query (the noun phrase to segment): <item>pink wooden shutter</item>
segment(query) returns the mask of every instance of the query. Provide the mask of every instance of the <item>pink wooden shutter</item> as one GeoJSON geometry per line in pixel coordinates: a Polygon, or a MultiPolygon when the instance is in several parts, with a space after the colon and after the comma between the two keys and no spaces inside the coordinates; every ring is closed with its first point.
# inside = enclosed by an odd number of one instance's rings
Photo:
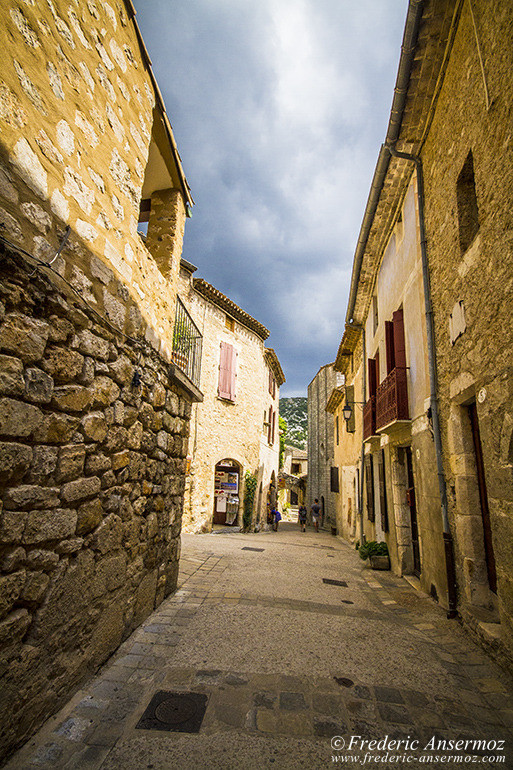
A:
{"type": "Polygon", "coordinates": [[[220,358],[219,373],[218,394],[220,398],[231,399],[231,373],[232,351],[233,349],[231,345],[221,342],[220,345],[220,358]]]}
{"type": "Polygon", "coordinates": [[[230,346],[231,349],[230,354],[230,399],[235,402],[236,390],[236,369],[237,353],[233,346],[230,346]]]}

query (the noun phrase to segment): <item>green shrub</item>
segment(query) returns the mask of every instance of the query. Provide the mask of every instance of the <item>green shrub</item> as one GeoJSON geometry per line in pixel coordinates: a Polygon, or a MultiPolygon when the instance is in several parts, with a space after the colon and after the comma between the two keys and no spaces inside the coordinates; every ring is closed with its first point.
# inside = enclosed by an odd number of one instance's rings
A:
{"type": "Polygon", "coordinates": [[[361,559],[365,560],[371,556],[388,556],[389,554],[388,548],[386,542],[369,541],[359,546],[358,551],[361,559]]]}

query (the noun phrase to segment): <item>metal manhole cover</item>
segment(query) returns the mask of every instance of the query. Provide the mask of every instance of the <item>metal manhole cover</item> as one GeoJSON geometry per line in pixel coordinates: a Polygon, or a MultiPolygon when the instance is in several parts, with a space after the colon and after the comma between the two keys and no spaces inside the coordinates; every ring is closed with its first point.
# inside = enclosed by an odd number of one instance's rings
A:
{"type": "Polygon", "coordinates": [[[262,552],[266,549],[261,548],[249,547],[243,547],[242,550],[260,552],[262,552]]]}
{"type": "Polygon", "coordinates": [[[208,701],[208,696],[200,693],[179,693],[159,691],[153,697],[141,718],[136,726],[139,729],[147,729],[193,733],[198,733],[205,713],[208,701]]]}
{"type": "Polygon", "coordinates": [[[347,582],[345,581],[323,578],[323,583],[331,585],[341,586],[343,587],[347,587],[347,582]]]}

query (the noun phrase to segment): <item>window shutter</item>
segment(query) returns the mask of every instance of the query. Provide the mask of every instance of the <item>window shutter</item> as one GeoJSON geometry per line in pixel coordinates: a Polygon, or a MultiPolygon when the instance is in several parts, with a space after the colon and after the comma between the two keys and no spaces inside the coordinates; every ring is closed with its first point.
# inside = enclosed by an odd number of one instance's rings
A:
{"type": "Polygon", "coordinates": [[[367,509],[367,517],[369,521],[374,522],[375,520],[374,496],[373,475],[373,462],[372,455],[366,456],[365,465],[365,477],[366,487],[367,509]]]}
{"type": "Polygon", "coordinates": [[[269,412],[268,434],[268,443],[271,444],[272,442],[272,436],[273,416],[273,411],[272,407],[270,407],[269,412]]]}
{"type": "Polygon", "coordinates": [[[377,385],[376,368],[376,362],[374,358],[368,358],[368,379],[369,393],[369,397],[375,396],[376,392],[377,385]]]}
{"type": "Polygon", "coordinates": [[[389,321],[385,321],[385,332],[386,354],[387,372],[387,376],[395,368],[394,339],[393,322],[389,321]]]}
{"type": "Polygon", "coordinates": [[[276,411],[273,411],[272,420],[272,425],[271,440],[270,444],[274,444],[275,435],[276,415],[276,411]]]}
{"type": "Polygon", "coordinates": [[[386,487],[385,466],[385,454],[383,448],[377,457],[378,461],[378,474],[379,484],[380,502],[381,524],[383,532],[388,532],[389,530],[386,487]]]}
{"type": "Polygon", "coordinates": [[[231,350],[230,361],[230,400],[235,401],[236,391],[236,373],[237,365],[236,367],[237,357],[237,353],[234,347],[230,346],[231,350]]]}
{"type": "Polygon", "coordinates": [[[232,400],[232,389],[231,385],[232,381],[232,362],[233,346],[223,342],[220,342],[220,356],[219,375],[218,394],[220,398],[232,400]]]}
{"type": "Polygon", "coordinates": [[[339,471],[338,467],[333,467],[332,465],[331,470],[331,483],[330,488],[332,492],[339,493],[339,471]]]}
{"type": "Polygon", "coordinates": [[[403,309],[393,312],[393,327],[394,345],[395,367],[404,369],[406,366],[405,341],[404,328],[403,309]]]}

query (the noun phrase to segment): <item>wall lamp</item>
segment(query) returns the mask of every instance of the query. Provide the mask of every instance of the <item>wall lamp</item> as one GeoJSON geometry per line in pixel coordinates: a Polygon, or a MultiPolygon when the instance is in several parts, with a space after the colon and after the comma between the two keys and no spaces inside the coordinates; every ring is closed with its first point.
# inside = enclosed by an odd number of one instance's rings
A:
{"type": "Polygon", "coordinates": [[[364,406],[364,402],[353,402],[350,404],[347,400],[343,408],[342,413],[347,424],[352,417],[353,411],[353,407],[356,405],[360,406],[364,406]]]}

